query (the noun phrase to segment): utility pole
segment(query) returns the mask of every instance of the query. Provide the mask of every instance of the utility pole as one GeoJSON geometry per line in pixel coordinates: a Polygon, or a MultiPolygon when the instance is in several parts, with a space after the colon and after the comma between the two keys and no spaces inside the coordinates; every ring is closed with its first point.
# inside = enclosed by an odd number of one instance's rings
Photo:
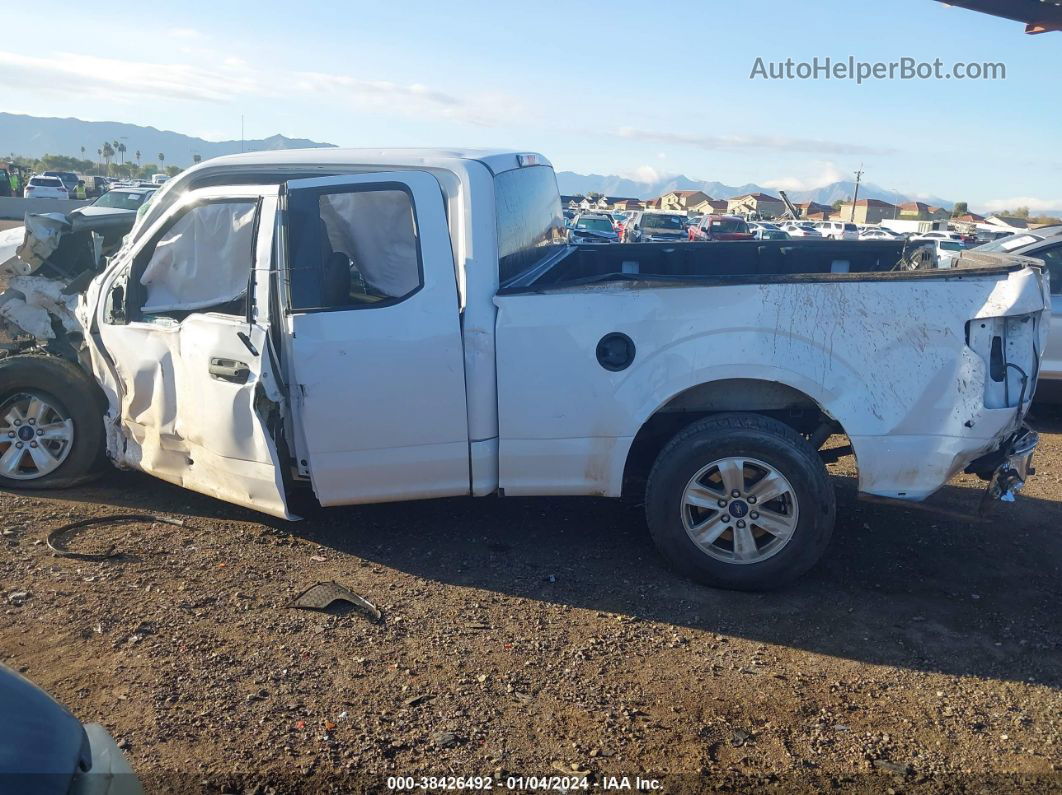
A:
{"type": "Polygon", "coordinates": [[[862,176],[864,172],[862,171],[863,163],[855,173],[856,179],[854,193],[850,215],[850,222],[854,222],[854,218],[856,209],[856,203],[858,199],[859,188],[862,176]]]}

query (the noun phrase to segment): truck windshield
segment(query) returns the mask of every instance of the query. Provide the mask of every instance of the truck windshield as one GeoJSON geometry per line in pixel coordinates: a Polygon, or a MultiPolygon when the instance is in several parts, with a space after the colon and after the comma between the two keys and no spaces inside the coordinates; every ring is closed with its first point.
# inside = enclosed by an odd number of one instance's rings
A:
{"type": "Polygon", "coordinates": [[[566,235],[555,174],[550,166],[533,166],[504,172],[496,176],[494,184],[495,192],[499,256],[499,281],[503,284],[525,273],[546,257],[566,245],[566,235]]]}
{"type": "Polygon", "coordinates": [[[147,195],[153,191],[134,192],[130,191],[115,190],[107,192],[92,204],[98,207],[116,208],[130,210],[137,210],[144,202],[147,195]]]}
{"type": "Polygon", "coordinates": [[[575,228],[593,231],[604,232],[608,232],[613,231],[612,223],[602,218],[591,218],[589,219],[581,219],[576,222],[575,228]]]}
{"type": "Polygon", "coordinates": [[[641,227],[656,229],[682,231],[684,228],[682,218],[676,215],[650,214],[645,214],[642,219],[641,223],[641,227]]]}
{"type": "MultiPolygon", "coordinates": [[[[738,219],[720,219],[711,221],[711,230],[714,232],[744,232],[748,231],[745,222],[738,219]]],[[[761,225],[766,229],[773,230],[778,228],[768,224],[761,225]]]]}

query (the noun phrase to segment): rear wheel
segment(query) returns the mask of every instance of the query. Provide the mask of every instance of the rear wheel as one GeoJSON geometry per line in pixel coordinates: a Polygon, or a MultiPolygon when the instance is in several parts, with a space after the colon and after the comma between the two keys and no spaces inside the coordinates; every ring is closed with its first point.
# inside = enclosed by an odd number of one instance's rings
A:
{"type": "Polygon", "coordinates": [[[18,356],[0,360],[0,487],[27,489],[61,488],[83,481],[92,473],[103,449],[103,401],[97,385],[77,366],[57,358],[38,356],[18,356]]]}
{"type": "Polygon", "coordinates": [[[753,414],[729,414],[706,418],[681,431],[660,453],[649,477],[646,499],[647,518],[652,536],[662,554],[674,567],[703,584],[743,590],[763,590],[782,586],[809,570],[823,554],[833,530],[836,499],[825,468],[813,447],[792,428],[770,418],[753,414]]]}

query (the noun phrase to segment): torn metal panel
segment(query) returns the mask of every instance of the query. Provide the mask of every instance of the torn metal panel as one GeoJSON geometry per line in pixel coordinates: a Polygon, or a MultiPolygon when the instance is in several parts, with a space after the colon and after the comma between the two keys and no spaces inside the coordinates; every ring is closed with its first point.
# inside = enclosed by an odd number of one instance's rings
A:
{"type": "Polygon", "coordinates": [[[55,339],[57,335],[52,320],[58,321],[62,329],[69,333],[81,331],[81,326],[74,313],[77,305],[77,296],[64,294],[65,283],[39,276],[13,276],[5,280],[0,277],[0,287],[6,288],[0,295],[0,315],[26,333],[38,339],[55,339]]]}
{"type": "Polygon", "coordinates": [[[69,334],[81,334],[82,327],[75,314],[79,290],[98,269],[102,260],[103,236],[96,231],[97,224],[91,219],[72,222],[60,213],[26,215],[25,225],[0,233],[0,321],[12,337],[28,336],[39,341],[50,341],[69,334]]]}

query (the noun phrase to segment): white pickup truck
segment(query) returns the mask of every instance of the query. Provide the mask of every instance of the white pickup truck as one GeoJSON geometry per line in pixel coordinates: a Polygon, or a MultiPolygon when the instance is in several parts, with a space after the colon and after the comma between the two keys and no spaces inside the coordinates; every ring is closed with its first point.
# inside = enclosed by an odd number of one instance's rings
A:
{"type": "MultiPolygon", "coordinates": [[[[31,344],[0,360],[0,485],[11,488],[65,486],[84,477],[101,458],[270,515],[290,518],[286,495],[303,484],[326,506],[469,495],[644,495],[648,526],[662,554],[679,570],[706,584],[745,589],[777,587],[809,569],[824,551],[835,524],[835,497],[819,449],[831,433],[846,433],[857,461],[860,491],[881,497],[921,501],[965,468],[992,480],[991,493],[1009,498],[1025,478],[1036,436],[1023,428],[1047,331],[1045,278],[1040,261],[1007,256],[947,271],[899,271],[900,245],[889,241],[756,241],[568,247],[553,169],[541,155],[506,152],[321,149],[224,156],[186,171],[162,187],[115,258],[79,286],[31,262],[8,272],[6,318],[49,312],[31,344]]],[[[34,240],[19,249],[33,262],[34,240]]]]}

